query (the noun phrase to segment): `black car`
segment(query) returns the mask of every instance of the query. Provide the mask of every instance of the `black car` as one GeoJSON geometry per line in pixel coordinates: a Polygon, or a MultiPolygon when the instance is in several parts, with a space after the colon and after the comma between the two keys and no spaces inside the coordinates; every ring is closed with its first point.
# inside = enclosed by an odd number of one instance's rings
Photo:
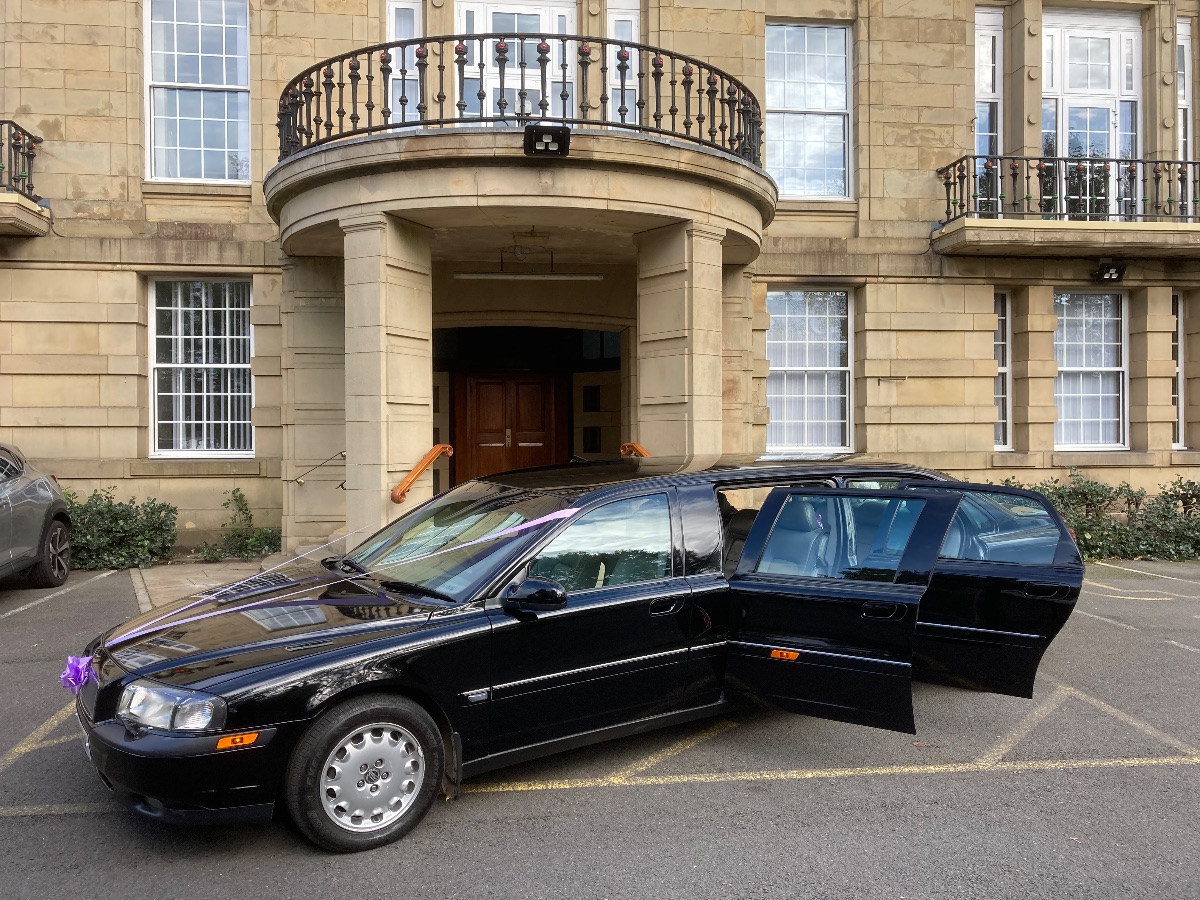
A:
{"type": "Polygon", "coordinates": [[[55,479],[33,467],[15,446],[0,443],[0,577],[15,573],[26,576],[31,586],[40,588],[57,587],[67,581],[70,565],[70,520],[65,499],[55,479]]]}
{"type": "Polygon", "coordinates": [[[395,841],[419,821],[439,791],[454,795],[462,779],[549,753],[721,713],[742,698],[757,696],[794,712],[914,733],[910,681],[915,677],[1030,698],[1039,660],[1074,606],[1084,576],[1080,555],[1060,517],[1040,494],[1008,488],[958,483],[930,471],[846,457],[822,463],[758,463],[687,472],[665,461],[647,459],[516,472],[469,482],[417,507],[340,558],[268,572],[134,619],[94,640],[77,707],[90,757],[104,782],[146,814],[166,820],[263,819],[281,799],[302,831],[319,846],[343,852],[395,841]]]}

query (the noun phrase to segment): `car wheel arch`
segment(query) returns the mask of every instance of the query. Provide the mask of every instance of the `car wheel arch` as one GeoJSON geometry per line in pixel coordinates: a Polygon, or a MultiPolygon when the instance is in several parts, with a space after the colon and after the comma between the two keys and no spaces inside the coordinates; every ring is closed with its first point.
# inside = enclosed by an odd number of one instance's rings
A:
{"type": "Polygon", "coordinates": [[[454,738],[455,733],[449,718],[442,706],[426,691],[405,682],[363,681],[321,698],[320,703],[313,707],[310,721],[315,721],[330,710],[357,697],[369,695],[378,696],[389,695],[410,700],[422,708],[434,722],[442,739],[445,764],[442,776],[444,793],[450,797],[456,797],[462,764],[458,742],[454,738]]]}

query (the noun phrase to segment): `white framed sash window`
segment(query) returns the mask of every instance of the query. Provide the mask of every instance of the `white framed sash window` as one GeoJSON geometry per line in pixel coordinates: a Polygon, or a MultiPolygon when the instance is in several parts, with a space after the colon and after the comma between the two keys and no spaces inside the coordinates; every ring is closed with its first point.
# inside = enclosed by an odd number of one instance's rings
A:
{"type": "MultiPolygon", "coordinates": [[[[566,59],[567,69],[562,69],[564,44],[552,37],[575,34],[576,28],[576,3],[553,1],[536,4],[489,3],[459,3],[456,7],[457,30],[464,35],[495,33],[513,35],[526,33],[545,37],[550,45],[546,115],[560,117],[565,106],[568,116],[578,115],[573,78],[577,60],[566,59]]],[[[516,127],[519,115],[540,117],[543,101],[537,39],[507,42],[502,88],[497,41],[489,41],[481,61],[478,41],[465,41],[467,50],[462,96],[467,105],[464,116],[471,117],[486,116],[501,115],[500,101],[502,96],[505,102],[503,113],[516,127]],[[522,66],[525,74],[523,98],[521,84],[522,66]]],[[[574,53],[574,42],[567,42],[566,52],[574,53]]]]}
{"type": "Polygon", "coordinates": [[[1055,382],[1055,400],[1058,413],[1054,437],[1056,449],[1127,449],[1128,393],[1126,298],[1121,294],[1081,292],[1056,292],[1053,298],[1057,320],[1054,343],[1058,372],[1055,382]]]}
{"type": "Polygon", "coordinates": [[[147,42],[146,119],[149,179],[157,181],[218,182],[249,183],[251,175],[250,140],[249,39],[249,0],[152,0],[145,4],[147,42]]]}
{"type": "Polygon", "coordinates": [[[770,322],[767,338],[767,355],[770,368],[767,383],[767,393],[770,416],[767,428],[767,453],[851,448],[852,385],[849,330],[852,320],[849,292],[839,290],[777,290],[768,292],[767,299],[770,322]]]}
{"type": "Polygon", "coordinates": [[[766,23],[766,168],[779,186],[780,198],[845,199],[852,196],[850,165],[850,76],[851,70],[850,29],[844,26],[766,23]]]}
{"type": "Polygon", "coordinates": [[[253,423],[252,328],[250,323],[251,285],[250,280],[161,280],[150,281],[150,345],[152,404],[151,456],[253,457],[254,453],[253,423]]]}
{"type": "MultiPolygon", "coordinates": [[[[393,53],[390,95],[391,122],[415,121],[417,117],[419,79],[416,67],[415,45],[410,45],[401,52],[393,53]]],[[[387,38],[389,42],[409,41],[423,36],[423,4],[418,0],[388,0],[387,11],[387,38]]]]}
{"type": "Polygon", "coordinates": [[[997,292],[994,295],[994,307],[997,320],[997,325],[994,335],[994,353],[997,365],[997,373],[994,386],[994,400],[996,408],[996,419],[994,433],[994,445],[997,450],[1012,450],[1012,438],[1011,431],[1012,417],[1011,318],[1009,297],[1007,293],[997,292]]]}

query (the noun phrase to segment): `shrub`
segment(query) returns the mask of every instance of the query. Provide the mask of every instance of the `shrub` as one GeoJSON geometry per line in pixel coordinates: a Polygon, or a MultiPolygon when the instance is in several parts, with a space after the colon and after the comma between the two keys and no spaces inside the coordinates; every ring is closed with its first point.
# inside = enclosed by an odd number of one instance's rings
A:
{"type": "MultiPolygon", "coordinates": [[[[1200,482],[1177,479],[1159,488],[1159,493],[1148,498],[1145,490],[1132,488],[1126,481],[1115,487],[1086,478],[1072,469],[1064,483],[1055,477],[1031,486],[1048,498],[1075,532],[1078,545],[1085,559],[1112,558],[1179,560],[1200,558],[1200,482]]],[[[1019,481],[1006,478],[1005,485],[1024,487],[1019,481]]]]}
{"type": "Polygon", "coordinates": [[[206,561],[217,561],[232,557],[247,559],[259,558],[279,551],[281,544],[280,530],[266,527],[254,527],[252,513],[244,493],[237,487],[227,493],[227,498],[221,505],[230,512],[230,517],[222,526],[222,538],[219,545],[203,544],[197,549],[201,557],[206,561]]]}
{"type": "Polygon", "coordinates": [[[65,492],[72,524],[71,538],[73,567],[79,569],[113,569],[148,566],[169,555],[176,539],[176,506],[150,498],[138,503],[132,496],[126,503],[114,500],[113,488],[95,491],[85,502],[79,503],[74,492],[65,492]]]}

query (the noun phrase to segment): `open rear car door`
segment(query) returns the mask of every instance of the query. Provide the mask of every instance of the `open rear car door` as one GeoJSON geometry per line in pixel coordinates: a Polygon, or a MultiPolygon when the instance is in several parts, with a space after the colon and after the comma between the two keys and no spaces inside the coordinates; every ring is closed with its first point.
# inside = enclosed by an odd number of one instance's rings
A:
{"type": "Polygon", "coordinates": [[[727,685],[734,690],[759,696],[785,709],[806,714],[911,733],[915,732],[911,692],[913,642],[918,614],[940,548],[962,496],[951,492],[855,490],[788,487],[773,490],[755,519],[730,583],[735,618],[727,653],[727,685]]]}
{"type": "Polygon", "coordinates": [[[1079,550],[1057,511],[1042,494],[987,484],[907,482],[900,487],[923,496],[939,493],[962,497],[933,567],[932,578],[920,606],[913,648],[914,676],[922,679],[1026,698],[1032,697],[1035,676],[1043,653],[1065,623],[1080,593],[1084,572],[1079,550]]]}

